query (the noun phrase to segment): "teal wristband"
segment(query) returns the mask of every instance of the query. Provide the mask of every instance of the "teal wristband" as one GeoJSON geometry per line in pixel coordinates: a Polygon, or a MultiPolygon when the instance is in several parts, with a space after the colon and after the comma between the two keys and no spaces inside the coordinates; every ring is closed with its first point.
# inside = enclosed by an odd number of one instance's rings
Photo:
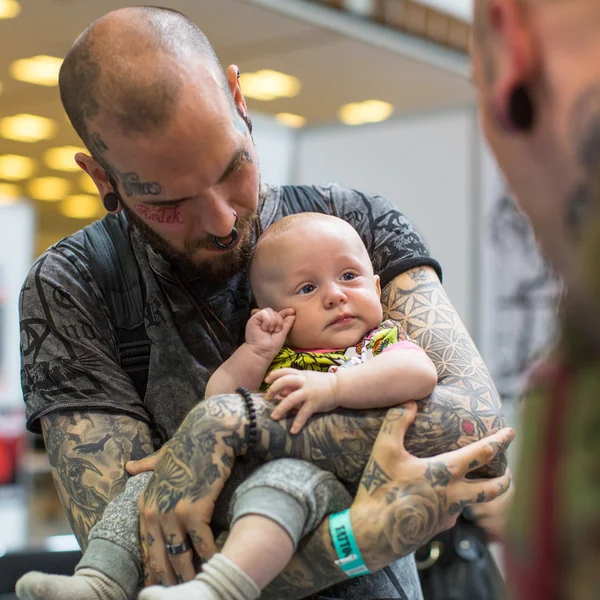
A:
{"type": "Polygon", "coordinates": [[[350,508],[343,511],[330,515],[329,527],[332,541],[338,557],[335,563],[351,578],[371,573],[366,566],[354,536],[350,516],[350,508]]]}

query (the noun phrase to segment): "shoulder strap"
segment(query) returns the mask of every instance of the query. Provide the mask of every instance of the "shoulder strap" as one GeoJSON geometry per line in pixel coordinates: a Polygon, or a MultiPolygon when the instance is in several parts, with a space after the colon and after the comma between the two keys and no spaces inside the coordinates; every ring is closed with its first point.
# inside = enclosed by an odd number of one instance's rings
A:
{"type": "Polygon", "coordinates": [[[144,318],[145,288],[131,242],[129,225],[123,215],[108,215],[83,229],[84,238],[91,271],[94,278],[104,294],[114,317],[117,330],[118,342],[117,355],[120,366],[131,378],[140,398],[144,399],[147,383],[151,343],[146,332],[144,318]]]}
{"type": "Polygon", "coordinates": [[[331,204],[328,200],[319,190],[316,186],[302,185],[284,185],[282,188],[282,199],[285,205],[284,214],[291,214],[305,212],[316,212],[328,214],[332,214],[332,208],[331,204]]]}

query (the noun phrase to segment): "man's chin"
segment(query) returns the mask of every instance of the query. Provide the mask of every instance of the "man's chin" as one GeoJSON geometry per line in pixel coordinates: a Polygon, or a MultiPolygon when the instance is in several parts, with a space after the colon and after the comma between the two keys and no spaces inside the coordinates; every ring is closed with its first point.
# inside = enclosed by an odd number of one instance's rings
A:
{"type": "Polygon", "coordinates": [[[227,252],[213,252],[205,250],[200,251],[191,255],[184,254],[179,265],[184,273],[188,278],[192,278],[203,277],[216,283],[225,281],[229,279],[234,275],[247,267],[249,260],[249,253],[244,252],[243,248],[238,247],[227,252]]]}
{"type": "Polygon", "coordinates": [[[247,268],[249,263],[252,249],[250,227],[243,233],[240,241],[236,247],[229,251],[211,250],[204,248],[188,251],[177,249],[161,237],[129,210],[126,211],[130,223],[140,239],[168,262],[187,279],[204,278],[214,283],[223,283],[239,272],[247,268]]]}

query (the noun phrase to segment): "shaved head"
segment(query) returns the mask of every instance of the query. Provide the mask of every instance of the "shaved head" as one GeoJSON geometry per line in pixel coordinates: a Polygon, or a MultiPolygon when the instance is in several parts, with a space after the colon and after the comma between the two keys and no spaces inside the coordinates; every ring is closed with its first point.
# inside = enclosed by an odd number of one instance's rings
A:
{"type": "Polygon", "coordinates": [[[178,11],[155,7],[131,7],[114,11],[94,21],[77,39],[64,60],[59,74],[59,88],[64,108],[74,128],[94,157],[102,163],[102,143],[89,132],[89,121],[99,119],[127,135],[132,135],[162,130],[166,127],[177,110],[182,86],[194,71],[198,71],[201,65],[215,76],[233,104],[224,72],[207,38],[195,24],[178,11]]]}

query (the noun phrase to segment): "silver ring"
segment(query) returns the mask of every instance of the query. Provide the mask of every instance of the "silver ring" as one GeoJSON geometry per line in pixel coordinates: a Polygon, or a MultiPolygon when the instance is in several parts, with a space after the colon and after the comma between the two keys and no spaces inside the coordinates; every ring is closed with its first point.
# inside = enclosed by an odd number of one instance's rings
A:
{"type": "Polygon", "coordinates": [[[236,228],[233,228],[230,234],[231,238],[230,242],[226,244],[222,244],[216,236],[212,236],[212,242],[215,247],[221,250],[227,250],[233,248],[237,244],[238,238],[238,233],[236,228]]]}
{"type": "Polygon", "coordinates": [[[189,538],[186,538],[182,543],[176,544],[165,544],[168,553],[172,555],[177,555],[182,554],[186,552],[192,548],[189,538]]]}

